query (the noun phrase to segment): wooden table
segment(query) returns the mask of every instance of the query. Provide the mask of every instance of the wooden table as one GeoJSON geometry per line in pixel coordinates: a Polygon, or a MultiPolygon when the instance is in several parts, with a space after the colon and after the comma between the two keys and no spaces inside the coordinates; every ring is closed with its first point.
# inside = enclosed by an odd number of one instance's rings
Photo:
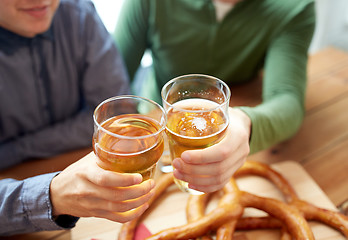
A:
{"type": "Polygon", "coordinates": [[[298,161],[323,190],[336,206],[348,198],[348,89],[348,53],[343,52],[333,48],[328,48],[310,57],[308,73],[309,78],[306,102],[306,115],[303,125],[297,134],[289,140],[275,146],[269,149],[250,156],[250,159],[271,163],[288,160],[298,161]]]}
{"type": "MultiPolygon", "coordinates": [[[[274,163],[287,160],[292,160],[300,163],[324,191],[336,206],[348,198],[348,85],[348,53],[334,48],[327,48],[309,57],[308,67],[308,84],[306,100],[306,116],[303,124],[298,133],[292,138],[268,149],[252,155],[248,158],[255,160],[268,163],[274,163]]],[[[233,92],[232,105],[257,105],[261,100],[261,88],[262,80],[259,79],[244,86],[234,87],[233,92]]]]}
{"type": "MultiPolygon", "coordinates": [[[[145,218],[141,220],[142,227],[146,227],[152,234],[168,228],[182,225],[186,223],[186,218],[185,209],[188,198],[188,194],[181,192],[174,184],[163,193],[145,214],[145,218]]],[[[312,202],[315,198],[315,205],[326,209],[335,210],[337,209],[308,174],[301,165],[293,161],[285,161],[272,164],[272,168],[279,172],[288,180],[302,200],[312,202]]],[[[91,218],[84,218],[79,221],[75,228],[71,230],[71,240],[87,240],[96,239],[101,240],[116,239],[121,228],[121,224],[108,221],[103,219],[91,218]]],[[[284,201],[282,194],[275,188],[275,186],[265,179],[255,176],[247,176],[249,177],[238,178],[237,183],[240,189],[260,196],[267,197],[284,201]]],[[[253,231],[237,231],[234,235],[234,239],[245,240],[276,240],[280,239],[280,230],[255,230],[253,231]]],[[[337,231],[325,225],[315,222],[309,222],[311,228],[316,240],[343,240],[346,238],[337,231]]],[[[216,193],[211,199],[207,208],[207,212],[212,211],[217,205],[219,198],[216,193]]],[[[261,211],[247,207],[244,214],[250,216],[258,216],[265,214],[261,211]]]]}
{"type": "MultiPolygon", "coordinates": [[[[294,137],[267,150],[251,155],[250,159],[272,164],[276,164],[290,160],[299,163],[319,186],[335,206],[348,198],[348,72],[348,53],[332,48],[328,48],[310,56],[308,74],[309,78],[306,105],[306,116],[302,127],[294,137]]],[[[17,179],[21,179],[42,173],[61,170],[70,164],[88,153],[92,149],[83,149],[75,152],[68,153],[49,159],[39,160],[28,163],[0,172],[0,178],[12,177],[17,179]]],[[[254,105],[260,102],[262,80],[258,79],[246,85],[235,87],[232,105],[254,105]]],[[[52,239],[56,240],[67,239],[74,239],[70,231],[53,231],[15,236],[1,239],[52,239]]]]}

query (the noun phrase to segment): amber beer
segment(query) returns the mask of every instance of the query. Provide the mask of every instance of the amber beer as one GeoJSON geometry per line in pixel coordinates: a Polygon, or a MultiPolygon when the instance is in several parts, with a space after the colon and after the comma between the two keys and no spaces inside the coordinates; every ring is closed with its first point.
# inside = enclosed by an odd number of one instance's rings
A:
{"type": "Polygon", "coordinates": [[[164,145],[163,134],[166,123],[166,115],[164,109],[157,103],[149,99],[138,96],[130,95],[122,95],[109,98],[100,103],[96,108],[93,115],[94,128],[94,132],[92,140],[94,151],[98,158],[96,158],[97,164],[104,169],[122,173],[140,173],[143,177],[143,181],[153,177],[157,163],[163,153],[164,145]]]}
{"type": "Polygon", "coordinates": [[[100,124],[103,130],[96,131],[93,139],[94,150],[99,159],[98,165],[104,169],[124,173],[139,173],[143,176],[143,180],[147,180],[153,176],[156,164],[163,152],[164,145],[162,135],[156,133],[161,127],[158,122],[151,118],[150,117],[138,114],[125,114],[113,117],[100,124]]]}
{"type": "MultiPolygon", "coordinates": [[[[209,100],[196,98],[190,98],[192,99],[187,99],[176,102],[167,112],[167,121],[166,132],[168,137],[170,150],[172,159],[180,157],[185,150],[200,149],[208,147],[217,143],[224,137],[228,124],[228,119],[224,110],[220,108],[217,103],[209,100]]],[[[181,190],[196,194],[200,193],[188,188],[188,183],[174,178],[174,180],[181,190]]]]}
{"type": "MultiPolygon", "coordinates": [[[[179,76],[169,81],[162,87],[161,94],[163,105],[167,115],[166,133],[169,141],[168,143],[171,155],[171,159],[180,158],[182,153],[187,150],[203,149],[219,142],[225,136],[229,122],[228,109],[231,93],[229,88],[225,82],[215,77],[202,74],[189,74],[187,75],[179,76]]],[[[175,179],[176,185],[183,191],[192,194],[201,194],[203,193],[189,188],[188,183],[175,179]]],[[[197,176],[197,178],[203,178],[206,176],[197,176]]]]}

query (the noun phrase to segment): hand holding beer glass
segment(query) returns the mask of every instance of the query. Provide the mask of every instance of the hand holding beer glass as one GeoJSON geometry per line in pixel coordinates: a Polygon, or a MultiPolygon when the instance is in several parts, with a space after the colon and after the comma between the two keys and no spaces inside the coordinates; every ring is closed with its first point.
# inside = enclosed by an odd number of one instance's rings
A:
{"type": "MultiPolygon", "coordinates": [[[[224,136],[229,124],[228,110],[230,97],[230,91],[227,85],[222,81],[216,78],[210,76],[198,74],[191,74],[178,77],[173,79],[163,86],[161,94],[163,105],[167,115],[167,119],[166,132],[168,137],[171,159],[180,158],[182,153],[187,150],[202,149],[213,145],[219,142],[224,136]]],[[[193,194],[201,194],[201,192],[189,188],[188,183],[175,178],[175,182],[181,190],[193,194]]]]}
{"type": "Polygon", "coordinates": [[[163,152],[164,145],[163,140],[163,134],[166,123],[166,117],[163,108],[158,104],[150,100],[141,97],[128,95],[115,97],[106,100],[97,107],[94,113],[94,126],[93,145],[94,151],[99,159],[97,163],[100,167],[104,169],[122,173],[140,173],[144,181],[153,177],[157,163],[163,152]]]}

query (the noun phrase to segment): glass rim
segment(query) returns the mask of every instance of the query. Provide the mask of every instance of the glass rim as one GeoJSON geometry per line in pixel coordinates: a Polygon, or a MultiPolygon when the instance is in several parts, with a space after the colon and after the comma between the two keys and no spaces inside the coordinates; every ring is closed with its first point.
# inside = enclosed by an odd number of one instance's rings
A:
{"type": "MultiPolygon", "coordinates": [[[[161,92],[161,96],[163,103],[167,105],[171,108],[181,110],[187,112],[197,113],[202,112],[209,112],[220,108],[226,104],[229,106],[229,103],[231,95],[231,91],[227,84],[225,82],[218,78],[210,75],[202,74],[185,74],[187,75],[182,75],[174,78],[167,82],[162,88],[161,92]],[[185,80],[185,78],[189,78],[190,77],[198,77],[210,79],[217,80],[217,82],[221,83],[227,91],[225,95],[225,91],[224,93],[225,98],[222,103],[216,103],[218,104],[216,107],[210,108],[206,110],[189,110],[178,107],[173,106],[173,104],[169,103],[167,100],[167,96],[163,96],[166,94],[164,92],[167,87],[174,82],[180,79],[181,80],[185,80]]],[[[167,94],[168,96],[168,91],[167,94]]]]}
{"type": "Polygon", "coordinates": [[[158,135],[164,131],[166,126],[166,113],[164,109],[161,105],[154,101],[150,99],[144,97],[133,95],[121,95],[117,96],[111,97],[107,99],[98,104],[93,113],[93,120],[99,130],[100,129],[104,132],[110,135],[118,138],[127,139],[132,139],[134,140],[139,139],[143,139],[151,137],[158,135]],[[154,133],[148,135],[140,136],[125,136],[117,134],[105,129],[96,119],[96,113],[100,108],[103,105],[107,103],[119,99],[140,99],[144,101],[148,102],[154,105],[158,108],[159,108],[162,114],[161,121],[159,122],[153,118],[152,117],[150,118],[157,122],[161,127],[154,133]]]}

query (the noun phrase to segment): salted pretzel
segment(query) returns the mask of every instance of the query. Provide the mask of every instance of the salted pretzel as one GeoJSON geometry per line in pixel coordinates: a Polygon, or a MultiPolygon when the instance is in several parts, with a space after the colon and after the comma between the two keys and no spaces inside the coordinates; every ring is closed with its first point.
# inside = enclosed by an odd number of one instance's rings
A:
{"type": "MultiPolygon", "coordinates": [[[[263,228],[282,228],[282,240],[289,239],[314,239],[314,236],[308,224],[307,220],[312,220],[319,221],[332,227],[338,230],[348,238],[348,217],[344,215],[334,211],[319,208],[305,201],[299,199],[295,191],[285,178],[279,173],[267,165],[257,162],[251,161],[247,161],[235,174],[225,186],[217,207],[210,212],[206,214],[206,207],[211,194],[195,195],[190,195],[186,209],[187,219],[188,223],[182,226],[166,229],[147,238],[147,240],[164,239],[193,239],[198,238],[202,240],[211,240],[210,233],[215,231],[216,235],[216,240],[226,240],[231,239],[235,230],[239,229],[243,230],[263,228]],[[247,175],[257,175],[265,178],[269,180],[281,191],[284,196],[285,201],[262,197],[240,190],[235,182],[235,178],[241,177],[247,175]],[[263,217],[242,217],[244,209],[249,207],[259,209],[269,214],[269,216],[263,217]]],[[[119,234],[118,240],[132,240],[134,235],[134,231],[140,219],[140,217],[123,225],[119,234]]],[[[172,174],[166,174],[157,183],[154,197],[150,200],[150,204],[173,182],[173,178],[172,174]]]]}

